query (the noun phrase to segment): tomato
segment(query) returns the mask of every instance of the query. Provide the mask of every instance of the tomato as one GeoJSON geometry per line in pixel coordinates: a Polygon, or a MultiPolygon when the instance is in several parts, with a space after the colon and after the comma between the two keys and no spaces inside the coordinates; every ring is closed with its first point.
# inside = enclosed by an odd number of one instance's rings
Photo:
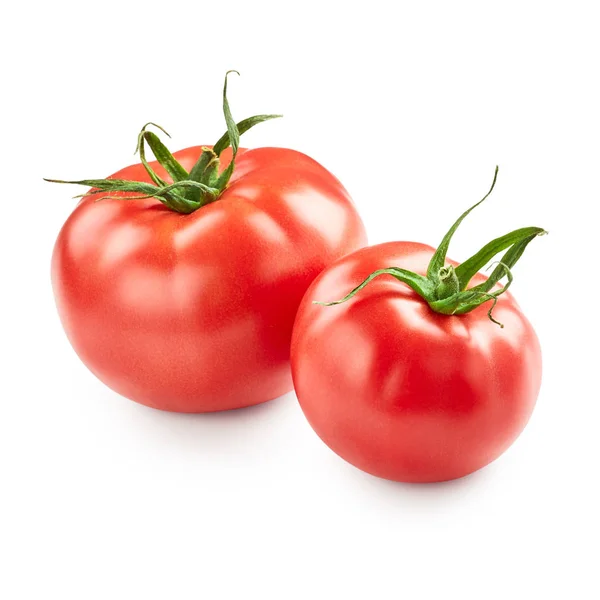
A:
{"type": "MultiPolygon", "coordinates": [[[[52,283],[60,317],[69,340],[82,360],[97,377],[118,393],[150,407],[179,412],[205,412],[243,407],[273,399],[292,389],[289,359],[291,330],[298,304],[311,281],[327,264],[366,243],[365,230],[348,194],[338,180],[314,160],[301,153],[284,148],[239,149],[231,180],[218,199],[188,214],[175,213],[155,198],[131,199],[85,197],[70,216],[57,238],[52,261],[52,283]]],[[[150,182],[149,175],[141,163],[123,169],[109,178],[150,182]]],[[[183,168],[190,170],[202,153],[202,147],[192,147],[173,154],[183,168]]],[[[230,147],[221,153],[221,173],[231,160],[230,147]]],[[[166,177],[166,171],[155,162],[149,164],[160,177],[166,177]]],[[[131,192],[118,195],[129,198],[137,195],[131,192]]]]}
{"type": "MultiPolygon", "coordinates": [[[[291,352],[293,380],[302,411],[320,438],[337,454],[355,466],[378,477],[405,482],[433,482],[459,478],[485,466],[503,453],[523,430],[534,408],[541,381],[541,351],[535,332],[508,291],[497,299],[492,322],[483,304],[464,314],[441,314],[433,310],[418,292],[384,272],[372,278],[368,285],[347,294],[377,270],[391,266],[425,277],[435,249],[417,242],[390,242],[358,250],[332,264],[313,282],[300,305],[294,327],[291,352]],[[313,302],[339,299],[347,295],[346,300],[334,306],[320,306],[313,302]]],[[[514,264],[527,241],[504,258],[514,264]]],[[[486,283],[486,276],[473,274],[473,286],[486,283]]],[[[538,228],[529,228],[530,239],[544,232],[538,228]]],[[[447,260],[445,270],[451,264],[459,274],[457,262],[447,260]]],[[[498,295],[503,289],[497,283],[493,289],[498,295]]],[[[527,232],[519,230],[522,239],[527,232]]]]}

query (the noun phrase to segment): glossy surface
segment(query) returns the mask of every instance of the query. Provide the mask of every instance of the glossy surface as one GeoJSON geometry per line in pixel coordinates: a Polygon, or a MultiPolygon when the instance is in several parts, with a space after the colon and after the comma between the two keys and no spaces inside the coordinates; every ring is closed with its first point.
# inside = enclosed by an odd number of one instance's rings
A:
{"type": "MultiPolygon", "coordinates": [[[[487,303],[465,315],[448,316],[435,313],[412,289],[388,275],[378,277],[346,303],[328,307],[312,304],[312,300],[331,301],[344,296],[376,269],[398,266],[424,275],[434,249],[418,243],[393,242],[359,250],[335,263],[321,274],[309,289],[300,306],[292,338],[292,370],[297,395],[307,419],[323,441],[340,456],[361,469],[382,478],[410,482],[434,482],[462,477],[488,464],[506,450],[524,428],[534,407],[541,382],[541,354],[536,334],[509,292],[500,297],[493,316],[506,326],[502,329],[487,318],[487,303]]],[[[485,277],[477,275],[470,285],[480,283],[485,277]]]]}
{"type": "MultiPolygon", "coordinates": [[[[215,411],[253,405],[279,396],[292,388],[289,360],[290,337],[297,306],[310,283],[330,262],[367,243],[363,226],[346,191],[335,177],[309,157],[291,150],[274,148],[240,150],[229,186],[218,200],[187,216],[170,211],[156,200],[83,199],[63,226],[56,243],[52,263],[52,280],[58,311],[68,337],[81,359],[103,382],[126,397],[155,408],[185,412],[215,411]]],[[[136,164],[117,173],[112,177],[149,181],[143,166],[136,164]]],[[[174,153],[188,171],[199,156],[200,146],[174,153]]],[[[223,154],[224,167],[231,157],[229,148],[223,154]]],[[[160,176],[167,176],[156,163],[151,163],[160,176]]]]}

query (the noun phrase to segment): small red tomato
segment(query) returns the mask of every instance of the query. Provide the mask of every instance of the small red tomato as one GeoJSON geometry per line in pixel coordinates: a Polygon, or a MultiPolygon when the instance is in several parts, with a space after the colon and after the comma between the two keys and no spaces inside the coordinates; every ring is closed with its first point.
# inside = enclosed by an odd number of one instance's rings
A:
{"type": "Polygon", "coordinates": [[[253,117],[234,125],[224,92],[224,108],[229,132],[213,147],[192,147],[171,155],[155,134],[144,129],[139,137],[142,163],[123,169],[106,180],[83,180],[94,188],[78,205],[58,235],[52,261],[52,282],[59,314],[69,339],[81,359],[97,377],[120,394],[151,407],[178,412],[206,412],[243,407],[270,400],[292,389],[289,356],[291,331],[298,304],[311,281],[332,261],[366,244],[365,230],[348,194],[339,181],[315,161],[300,152],[279,148],[238,149],[240,133],[271,116],[253,117]],[[146,163],[143,144],[149,144],[159,162],[146,163]]]}
{"type": "Polygon", "coordinates": [[[423,244],[407,242],[386,243],[358,250],[332,264],[315,280],[302,301],[295,322],[291,348],[293,381],[302,410],[318,435],[337,454],[360,469],[383,478],[407,482],[434,482],[462,477],[486,465],[503,453],[523,430],[533,410],[541,382],[541,352],[535,332],[509,292],[500,297],[512,280],[511,269],[529,242],[544,231],[536,227],[523,228],[495,240],[461,265],[445,259],[449,241],[468,210],[455,224],[437,250],[423,244]],[[477,273],[494,255],[508,249],[489,279],[477,273]],[[497,282],[506,274],[509,282],[502,288],[497,282]],[[487,301],[494,309],[493,314],[482,306],[487,301]],[[342,298],[328,306],[315,304],[342,298]]]}

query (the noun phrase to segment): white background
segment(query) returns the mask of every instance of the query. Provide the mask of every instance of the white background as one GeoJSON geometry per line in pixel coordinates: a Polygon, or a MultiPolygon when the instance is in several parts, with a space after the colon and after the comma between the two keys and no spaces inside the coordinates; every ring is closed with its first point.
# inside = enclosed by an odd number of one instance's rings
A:
{"type": "Polygon", "coordinates": [[[12,599],[345,599],[463,599],[599,598],[598,389],[598,175],[599,163],[598,23],[592,2],[244,2],[57,2],[5,6],[1,44],[3,81],[2,108],[1,327],[0,504],[1,598],[12,599]],[[93,377],[70,349],[55,312],[49,278],[50,255],[57,232],[73,207],[73,189],[42,183],[41,177],[102,177],[132,162],[137,131],[149,119],[162,124],[173,136],[172,149],[214,142],[224,132],[219,98],[224,71],[236,67],[243,76],[231,80],[230,97],[236,119],[263,112],[283,112],[282,120],[261,125],[245,136],[244,145],[286,145],[313,156],[338,176],[353,195],[373,242],[409,238],[435,244],[456,216],[488,190],[495,164],[501,168],[495,195],[463,226],[449,254],[460,261],[492,237],[525,225],[546,227],[551,235],[534,241],[515,270],[514,292],[538,332],[544,352],[544,382],[534,417],[517,443],[489,468],[462,480],[438,485],[406,485],[377,480],[346,464],[321,443],[305,421],[293,394],[256,408],[223,414],[186,416],[153,411],[116,395],[93,377]]]}

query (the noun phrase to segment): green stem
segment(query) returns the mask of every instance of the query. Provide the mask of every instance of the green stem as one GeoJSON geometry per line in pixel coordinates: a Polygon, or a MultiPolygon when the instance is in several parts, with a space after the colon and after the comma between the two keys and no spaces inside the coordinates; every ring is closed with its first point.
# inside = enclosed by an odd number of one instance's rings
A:
{"type": "Polygon", "coordinates": [[[80,196],[95,195],[104,192],[111,192],[111,198],[132,199],[155,197],[172,210],[184,214],[188,214],[218,199],[220,195],[226,188],[235,169],[235,161],[239,148],[240,136],[259,123],[283,116],[274,114],[256,115],[236,123],[233,119],[227,96],[227,80],[229,74],[236,71],[227,71],[222,93],[223,101],[223,112],[227,127],[227,131],[217,142],[212,149],[204,148],[197,162],[188,173],[172,154],[155,133],[146,130],[151,125],[156,127],[169,137],[168,133],[161,127],[153,123],[147,123],[139,133],[136,150],[152,184],[128,180],[100,179],[87,179],[72,181],[45,179],[50,182],[86,185],[91,185],[95,188],[80,196]],[[157,161],[165,170],[172,182],[162,179],[152,168],[146,158],[145,145],[150,147],[157,161]],[[232,148],[232,157],[226,169],[219,175],[219,156],[230,144],[232,148]],[[118,192],[136,193],[140,196],[118,196],[118,192]]]}
{"type": "Polygon", "coordinates": [[[437,299],[445,299],[458,293],[459,289],[459,280],[452,265],[450,265],[441,268],[438,273],[438,283],[435,290],[437,299]]]}
{"type": "Polygon", "coordinates": [[[530,242],[537,237],[547,232],[540,227],[528,227],[515,230],[488,243],[477,253],[455,268],[451,265],[445,265],[446,255],[452,237],[466,216],[489,196],[494,188],[497,179],[498,167],[496,167],[491,188],[481,200],[463,213],[446,234],[432,257],[427,270],[427,276],[423,277],[412,272],[395,267],[384,268],[376,270],[340,300],[314,303],[329,306],[343,303],[349,300],[366,286],[375,278],[382,275],[391,275],[400,281],[408,285],[426,301],[433,311],[447,315],[460,315],[471,311],[486,302],[492,301],[487,317],[494,323],[503,327],[493,316],[493,310],[502,294],[509,288],[513,280],[511,269],[519,259],[530,242]],[[481,284],[468,288],[470,280],[487,262],[503,250],[507,250],[490,276],[481,284]],[[505,275],[508,281],[502,288],[491,291],[505,275]]]}

